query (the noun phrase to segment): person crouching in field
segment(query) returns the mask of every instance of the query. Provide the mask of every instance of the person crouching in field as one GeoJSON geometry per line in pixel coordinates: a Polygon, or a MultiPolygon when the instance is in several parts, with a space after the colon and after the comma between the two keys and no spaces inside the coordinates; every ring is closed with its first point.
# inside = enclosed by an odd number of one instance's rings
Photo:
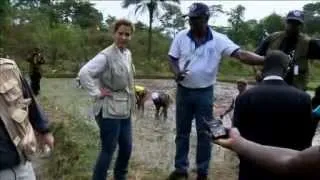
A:
{"type": "Polygon", "coordinates": [[[146,87],[137,85],[134,86],[136,101],[137,109],[141,116],[143,117],[144,115],[144,105],[147,100],[149,96],[149,91],[146,87]]]}
{"type": "Polygon", "coordinates": [[[152,98],[152,99],[156,109],[155,115],[155,119],[159,120],[159,116],[162,115],[163,115],[163,119],[166,120],[168,116],[168,114],[167,112],[169,107],[172,102],[170,95],[163,92],[154,92],[151,94],[152,98]],[[160,108],[162,108],[161,114],[160,112],[160,108]]]}
{"type": "Polygon", "coordinates": [[[128,171],[128,163],[131,156],[132,146],[132,131],[131,118],[134,107],[135,100],[133,84],[134,72],[132,61],[132,56],[130,51],[127,47],[128,43],[131,39],[134,29],[134,25],[128,20],[121,19],[116,21],[114,25],[113,32],[114,43],[100,52],[86,64],[81,69],[79,73],[80,81],[83,87],[88,89],[90,95],[95,98],[95,103],[93,111],[100,130],[101,146],[101,150],[95,166],[92,179],[95,180],[107,180],[107,171],[112,160],[112,156],[118,144],[118,156],[115,163],[114,170],[114,179],[121,180],[126,179],[128,171]],[[96,79],[99,83],[95,83],[96,79]]]}
{"type": "MultiPolygon", "coordinates": [[[[244,93],[247,89],[247,81],[243,79],[239,79],[237,82],[237,87],[238,93],[232,100],[232,102],[228,109],[221,115],[220,116],[221,119],[224,119],[222,118],[233,110],[235,106],[235,102],[238,97],[239,96],[244,93]]],[[[233,120],[232,121],[233,123],[233,120]]]]}

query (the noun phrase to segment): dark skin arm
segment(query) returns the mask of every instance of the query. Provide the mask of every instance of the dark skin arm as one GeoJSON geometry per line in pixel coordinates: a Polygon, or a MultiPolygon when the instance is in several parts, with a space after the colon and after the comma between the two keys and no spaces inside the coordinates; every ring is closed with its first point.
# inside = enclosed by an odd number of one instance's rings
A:
{"type": "Polygon", "coordinates": [[[247,158],[249,160],[253,161],[262,167],[276,173],[287,174],[294,175],[292,174],[313,175],[320,175],[320,155],[319,146],[311,147],[302,151],[299,151],[283,148],[274,147],[261,145],[245,139],[240,135],[239,131],[235,127],[229,131],[229,139],[220,139],[215,142],[222,146],[230,149],[234,151],[243,157],[247,158]]]}
{"type": "MultiPolygon", "coordinates": [[[[231,54],[231,57],[238,59],[243,63],[250,65],[263,65],[264,61],[264,56],[261,56],[256,54],[252,52],[247,51],[239,49],[237,50],[231,54]]],[[[169,57],[169,62],[171,69],[175,75],[176,77],[180,71],[179,66],[178,68],[177,58],[170,56],[169,57]]]]}
{"type": "Polygon", "coordinates": [[[237,50],[231,54],[231,57],[235,58],[239,60],[243,63],[250,65],[263,65],[264,61],[264,56],[261,56],[255,53],[249,51],[238,49],[240,50],[237,50]]]}

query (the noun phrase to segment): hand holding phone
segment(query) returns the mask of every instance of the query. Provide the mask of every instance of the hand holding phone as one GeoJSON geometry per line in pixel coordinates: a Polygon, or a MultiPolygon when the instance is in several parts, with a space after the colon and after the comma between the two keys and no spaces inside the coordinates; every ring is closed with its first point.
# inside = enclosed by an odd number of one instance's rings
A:
{"type": "Polygon", "coordinates": [[[228,138],[228,134],[227,130],[223,125],[222,121],[217,119],[204,119],[205,126],[206,130],[206,133],[214,140],[221,138],[228,138]]]}

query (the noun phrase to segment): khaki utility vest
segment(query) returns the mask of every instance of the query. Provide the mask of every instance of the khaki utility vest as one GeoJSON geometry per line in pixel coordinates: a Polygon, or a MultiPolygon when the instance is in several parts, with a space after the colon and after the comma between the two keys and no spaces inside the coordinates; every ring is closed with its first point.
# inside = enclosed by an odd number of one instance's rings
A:
{"type": "Polygon", "coordinates": [[[28,113],[29,115],[28,107],[31,102],[30,98],[26,99],[23,97],[22,84],[20,77],[20,71],[18,67],[14,61],[9,59],[0,58],[0,117],[11,139],[17,150],[20,157],[21,162],[23,162],[31,157],[36,151],[36,138],[31,124],[29,120],[28,113]]]}
{"type": "MultiPolygon", "coordinates": [[[[304,90],[306,90],[309,76],[309,66],[307,57],[310,39],[309,37],[301,33],[300,33],[297,44],[295,49],[294,60],[294,65],[298,65],[299,68],[298,75],[293,75],[293,83],[292,85],[299,89],[304,90]]],[[[286,35],[284,31],[280,31],[282,32],[277,32],[270,35],[270,42],[268,51],[271,50],[279,50],[282,42],[286,35]]]]}
{"type": "Polygon", "coordinates": [[[135,104],[134,85],[134,69],[131,57],[131,53],[121,54],[118,48],[114,44],[99,52],[105,56],[107,62],[106,63],[105,69],[97,78],[99,81],[100,87],[104,87],[111,90],[111,96],[107,96],[102,99],[96,99],[93,109],[95,116],[102,112],[102,118],[121,119],[129,118],[133,112],[135,104]],[[130,64],[123,63],[127,61],[130,64]]]}

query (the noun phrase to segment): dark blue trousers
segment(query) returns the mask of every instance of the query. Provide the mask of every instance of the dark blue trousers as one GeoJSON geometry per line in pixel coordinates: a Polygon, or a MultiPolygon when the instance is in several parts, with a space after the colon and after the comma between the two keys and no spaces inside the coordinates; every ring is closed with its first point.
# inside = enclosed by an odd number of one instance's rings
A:
{"type": "Polygon", "coordinates": [[[197,171],[198,175],[207,175],[210,161],[211,157],[211,152],[212,146],[210,138],[206,134],[202,133],[204,129],[203,124],[203,118],[212,118],[213,114],[213,86],[207,87],[208,88],[194,89],[186,88],[180,85],[178,85],[176,101],[176,137],[175,141],[176,145],[175,166],[177,172],[186,173],[188,170],[189,162],[188,158],[189,148],[189,141],[192,124],[192,120],[195,118],[196,119],[197,141],[197,150],[196,157],[197,171]]]}
{"type": "Polygon", "coordinates": [[[132,138],[131,119],[108,119],[102,118],[100,113],[96,120],[100,129],[101,146],[101,150],[96,163],[93,174],[93,180],[106,180],[107,175],[107,171],[109,167],[112,160],[112,157],[117,145],[118,145],[118,154],[115,165],[114,172],[114,180],[125,180],[128,172],[128,163],[131,155],[132,147],[132,138]]]}

